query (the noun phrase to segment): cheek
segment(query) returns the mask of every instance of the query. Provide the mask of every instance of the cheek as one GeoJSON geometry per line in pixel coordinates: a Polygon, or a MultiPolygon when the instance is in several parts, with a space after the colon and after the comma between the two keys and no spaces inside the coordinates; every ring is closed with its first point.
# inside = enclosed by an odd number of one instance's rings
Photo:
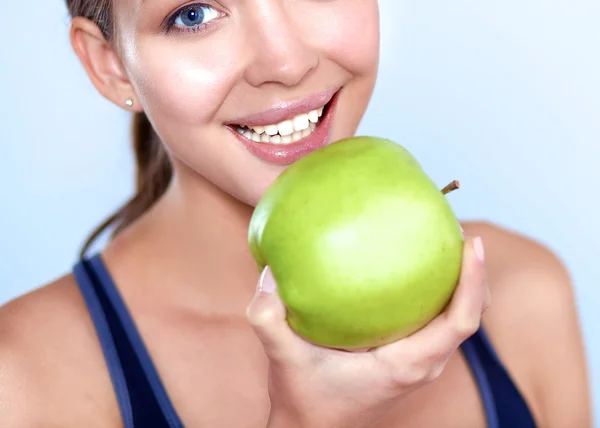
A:
{"type": "Polygon", "coordinates": [[[213,40],[209,43],[198,42],[198,38],[191,35],[188,42],[180,40],[174,42],[165,37],[157,38],[148,38],[134,47],[138,58],[136,63],[142,66],[132,68],[137,91],[148,114],[158,121],[186,126],[198,126],[210,122],[228,94],[236,80],[238,72],[235,57],[232,53],[233,40],[227,40],[226,34],[219,40],[213,40]]]}
{"type": "Polygon", "coordinates": [[[220,122],[215,119],[215,114],[232,93],[232,89],[240,81],[243,71],[239,58],[243,52],[243,46],[239,40],[223,32],[203,41],[193,34],[186,40],[180,36],[176,39],[148,37],[131,49],[132,55],[127,58],[132,81],[146,113],[152,121],[156,130],[173,156],[177,167],[201,173],[204,177],[235,197],[249,204],[255,204],[262,193],[280,171],[275,168],[261,166],[238,144],[222,144],[231,138],[224,139],[225,134],[220,122]],[[248,175],[252,176],[252,186],[248,186],[248,175]]]}
{"type": "Polygon", "coordinates": [[[379,57],[379,14],[377,0],[342,0],[331,3],[330,11],[326,13],[314,14],[311,20],[315,24],[311,31],[318,36],[319,44],[322,48],[333,61],[357,76],[366,75],[372,75],[377,69],[379,57]]]}

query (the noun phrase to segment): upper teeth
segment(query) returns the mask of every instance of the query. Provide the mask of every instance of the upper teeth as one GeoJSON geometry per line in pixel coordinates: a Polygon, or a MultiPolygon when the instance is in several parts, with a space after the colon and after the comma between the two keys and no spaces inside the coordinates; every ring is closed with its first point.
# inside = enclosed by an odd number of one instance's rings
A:
{"type": "Polygon", "coordinates": [[[291,119],[275,124],[264,126],[252,126],[248,128],[252,129],[256,134],[260,135],[264,133],[270,136],[278,134],[283,137],[291,135],[295,132],[303,131],[309,129],[310,123],[317,123],[322,115],[323,113],[323,107],[320,108],[309,112],[310,113],[301,114],[291,119]]]}

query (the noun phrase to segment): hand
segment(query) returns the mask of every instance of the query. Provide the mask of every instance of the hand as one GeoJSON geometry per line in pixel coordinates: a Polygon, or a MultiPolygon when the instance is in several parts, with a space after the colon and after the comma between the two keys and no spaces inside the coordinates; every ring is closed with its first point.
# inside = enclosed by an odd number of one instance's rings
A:
{"type": "Polygon", "coordinates": [[[276,283],[267,267],[261,276],[256,295],[248,308],[247,316],[263,346],[270,363],[269,376],[269,392],[271,400],[271,412],[268,428],[370,428],[396,403],[412,391],[434,380],[439,376],[453,352],[479,328],[481,315],[490,304],[485,272],[481,239],[475,238],[465,240],[460,280],[450,303],[445,311],[417,332],[394,343],[364,352],[348,352],[315,346],[296,335],[286,322],[286,311],[276,291],[276,283]]]}

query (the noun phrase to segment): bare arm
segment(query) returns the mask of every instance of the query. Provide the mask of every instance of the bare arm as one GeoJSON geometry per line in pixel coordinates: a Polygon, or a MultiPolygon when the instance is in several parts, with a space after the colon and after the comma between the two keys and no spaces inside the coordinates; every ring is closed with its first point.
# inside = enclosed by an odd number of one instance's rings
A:
{"type": "Polygon", "coordinates": [[[579,323],[576,302],[570,277],[562,263],[552,252],[540,245],[519,236],[485,226],[488,246],[495,254],[491,257],[490,276],[494,278],[492,286],[492,308],[484,318],[484,323],[500,353],[501,359],[507,363],[532,408],[539,425],[550,428],[575,427],[592,428],[591,403],[585,349],[579,323]]]}
{"type": "Polygon", "coordinates": [[[31,375],[27,368],[27,352],[21,344],[17,334],[18,330],[15,326],[14,309],[15,304],[10,304],[0,309],[0,416],[0,427],[5,428],[20,427],[27,428],[36,426],[33,414],[37,406],[35,402],[36,394],[32,391],[30,379],[31,375]]]}
{"type": "Polygon", "coordinates": [[[531,322],[528,328],[531,339],[537,343],[535,358],[536,362],[534,376],[538,379],[540,408],[544,416],[543,425],[549,428],[558,428],[569,426],[586,428],[592,426],[592,420],[585,350],[579,324],[575,299],[569,275],[559,261],[547,254],[541,262],[545,268],[540,272],[523,275],[523,283],[530,283],[530,287],[538,289],[538,304],[536,308],[536,316],[531,322]]]}
{"type": "Polygon", "coordinates": [[[0,428],[77,427],[122,427],[119,411],[108,374],[105,369],[102,353],[97,342],[89,316],[72,278],[65,278],[6,304],[0,308],[0,428]]]}

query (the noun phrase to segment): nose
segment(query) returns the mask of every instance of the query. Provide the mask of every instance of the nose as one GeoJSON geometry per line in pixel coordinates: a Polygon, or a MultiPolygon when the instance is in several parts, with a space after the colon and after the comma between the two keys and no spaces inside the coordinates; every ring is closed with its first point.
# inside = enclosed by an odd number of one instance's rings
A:
{"type": "Polygon", "coordinates": [[[251,53],[249,63],[244,72],[245,78],[250,85],[257,87],[269,83],[280,84],[290,88],[297,85],[307,77],[317,66],[319,62],[319,55],[315,48],[310,46],[298,24],[286,10],[285,2],[269,2],[274,7],[263,7],[249,27],[247,35],[248,47],[251,53]]]}

